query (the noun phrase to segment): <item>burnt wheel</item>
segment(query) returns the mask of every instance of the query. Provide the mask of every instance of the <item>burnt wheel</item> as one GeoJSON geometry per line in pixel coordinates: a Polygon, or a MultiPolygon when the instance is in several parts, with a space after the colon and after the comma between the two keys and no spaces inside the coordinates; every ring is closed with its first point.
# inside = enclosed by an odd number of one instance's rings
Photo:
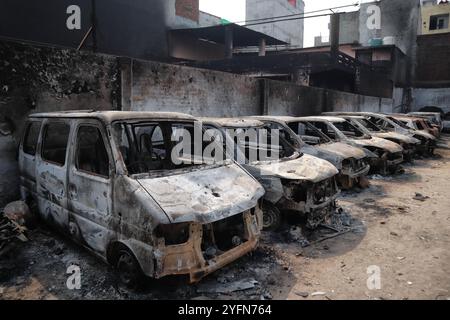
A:
{"type": "Polygon", "coordinates": [[[140,283],[143,277],[140,267],[137,261],[133,255],[129,251],[125,249],[121,249],[118,253],[116,268],[118,276],[119,282],[129,289],[136,289],[140,283]]]}
{"type": "Polygon", "coordinates": [[[263,206],[263,229],[267,231],[273,231],[279,229],[281,225],[282,219],[281,213],[279,209],[274,206],[274,205],[265,203],[263,206]]]}

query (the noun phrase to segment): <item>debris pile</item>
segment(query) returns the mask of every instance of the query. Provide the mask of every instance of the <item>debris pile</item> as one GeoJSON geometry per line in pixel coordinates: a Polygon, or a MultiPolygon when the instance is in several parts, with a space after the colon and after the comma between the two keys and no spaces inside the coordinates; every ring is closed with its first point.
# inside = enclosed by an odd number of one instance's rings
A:
{"type": "Polygon", "coordinates": [[[24,235],[27,229],[25,226],[27,222],[31,215],[29,210],[26,204],[20,201],[18,202],[14,202],[10,204],[6,207],[0,211],[0,257],[7,252],[9,248],[9,244],[17,240],[24,242],[28,241],[28,238],[24,235]]]}

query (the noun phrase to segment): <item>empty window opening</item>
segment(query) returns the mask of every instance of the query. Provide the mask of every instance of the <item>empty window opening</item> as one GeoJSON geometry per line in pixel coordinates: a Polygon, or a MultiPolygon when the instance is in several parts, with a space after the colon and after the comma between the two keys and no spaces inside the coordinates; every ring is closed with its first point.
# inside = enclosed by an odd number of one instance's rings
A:
{"type": "Polygon", "coordinates": [[[42,150],[42,159],[60,166],[64,166],[66,157],[67,146],[70,130],[70,125],[63,123],[51,123],[46,125],[44,133],[43,145],[42,150]]]}
{"type": "Polygon", "coordinates": [[[76,165],[77,169],[84,172],[105,177],[109,177],[109,163],[108,154],[99,128],[91,126],[81,126],[78,131],[77,142],[76,165]]]}
{"type": "Polygon", "coordinates": [[[36,153],[36,149],[39,135],[41,127],[41,123],[39,122],[31,122],[28,126],[26,130],[23,146],[23,151],[27,154],[34,156],[36,153]]]}

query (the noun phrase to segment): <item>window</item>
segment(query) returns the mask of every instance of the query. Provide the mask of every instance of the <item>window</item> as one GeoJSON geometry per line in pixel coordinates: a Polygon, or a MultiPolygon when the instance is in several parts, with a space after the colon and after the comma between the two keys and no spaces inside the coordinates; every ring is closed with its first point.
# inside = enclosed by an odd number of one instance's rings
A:
{"type": "Polygon", "coordinates": [[[27,154],[34,156],[36,153],[36,148],[41,126],[41,122],[31,122],[26,129],[26,131],[23,144],[23,151],[27,154]]]}
{"type": "Polygon", "coordinates": [[[369,120],[367,119],[357,119],[356,121],[360,123],[362,125],[367,129],[372,132],[379,132],[382,130],[379,127],[369,120]]]}
{"type": "Polygon", "coordinates": [[[308,143],[311,144],[318,144],[327,143],[331,141],[329,138],[313,126],[307,123],[295,122],[293,122],[289,124],[289,126],[293,131],[308,143]],[[315,142],[314,143],[314,139],[312,140],[309,138],[315,138],[319,139],[315,142]]]}
{"type": "Polygon", "coordinates": [[[426,129],[422,124],[420,121],[416,121],[415,123],[418,130],[426,130],[426,129]]]}
{"type": "Polygon", "coordinates": [[[42,155],[42,159],[56,164],[64,167],[65,162],[67,146],[70,131],[70,127],[68,124],[60,123],[51,123],[45,126],[45,132],[43,142],[42,155]]]}
{"type": "Polygon", "coordinates": [[[377,126],[383,129],[387,129],[389,130],[391,129],[395,129],[394,125],[392,123],[381,118],[369,117],[369,119],[368,120],[373,123],[377,126]]]}
{"type": "MultiPolygon", "coordinates": [[[[194,140],[190,140],[191,148],[184,149],[182,154],[173,153],[174,148],[180,142],[176,138],[183,128],[190,133],[192,139],[194,139],[194,125],[192,122],[186,123],[179,122],[175,123],[162,121],[161,122],[119,123],[114,124],[114,135],[129,173],[132,174],[151,173],[153,171],[170,170],[174,170],[186,168],[199,165],[192,161],[192,152],[194,152],[194,140]],[[172,158],[172,155],[178,155],[178,158],[172,158]]],[[[185,138],[180,138],[183,142],[185,138]]]]}
{"type": "Polygon", "coordinates": [[[449,14],[445,14],[441,15],[435,15],[430,17],[430,30],[435,30],[448,29],[449,25],[449,14]]]}
{"type": "Polygon", "coordinates": [[[92,126],[81,126],[78,131],[77,139],[76,168],[81,171],[105,177],[109,177],[109,163],[108,154],[99,128],[92,126]]]}
{"type": "Polygon", "coordinates": [[[346,122],[334,122],[333,125],[347,137],[355,138],[358,137],[364,137],[364,133],[348,121],[344,121],[346,122]]]}
{"type": "Polygon", "coordinates": [[[316,128],[319,132],[325,135],[332,140],[336,140],[336,134],[335,130],[326,123],[324,122],[310,122],[310,124],[316,128]]]}

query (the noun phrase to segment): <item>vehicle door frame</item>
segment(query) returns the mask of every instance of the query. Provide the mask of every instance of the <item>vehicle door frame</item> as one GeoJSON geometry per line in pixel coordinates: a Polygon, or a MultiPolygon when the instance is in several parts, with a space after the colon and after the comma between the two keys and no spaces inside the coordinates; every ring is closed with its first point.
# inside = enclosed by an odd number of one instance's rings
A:
{"type": "Polygon", "coordinates": [[[111,228],[111,220],[115,218],[114,205],[114,183],[116,175],[116,167],[114,161],[114,157],[107,129],[103,123],[99,120],[86,118],[87,119],[78,119],[74,122],[71,140],[71,150],[68,161],[69,165],[67,170],[68,202],[70,207],[69,218],[69,229],[71,236],[100,255],[105,255],[109,243],[117,231],[111,228]],[[109,176],[105,177],[95,173],[82,170],[77,168],[78,144],[78,134],[81,127],[92,127],[99,130],[108,158],[109,176]]]}
{"type": "Polygon", "coordinates": [[[71,138],[73,133],[72,122],[70,119],[53,118],[44,118],[42,122],[35,159],[36,167],[36,194],[37,202],[40,214],[46,221],[64,231],[68,231],[67,172],[70,150],[71,152],[71,138]],[[47,127],[52,124],[64,124],[70,127],[66,146],[65,161],[63,166],[52,161],[44,159],[42,155],[44,147],[44,139],[47,132],[47,127]]]}
{"type": "Polygon", "coordinates": [[[18,159],[20,175],[20,182],[21,198],[26,201],[35,201],[35,204],[37,204],[37,179],[36,160],[39,152],[39,148],[41,137],[43,125],[43,119],[28,119],[25,124],[23,133],[21,137],[21,141],[19,147],[18,159]],[[29,135],[29,127],[34,123],[39,123],[40,126],[35,146],[35,150],[34,155],[29,154],[24,151],[25,140],[29,135]]]}

